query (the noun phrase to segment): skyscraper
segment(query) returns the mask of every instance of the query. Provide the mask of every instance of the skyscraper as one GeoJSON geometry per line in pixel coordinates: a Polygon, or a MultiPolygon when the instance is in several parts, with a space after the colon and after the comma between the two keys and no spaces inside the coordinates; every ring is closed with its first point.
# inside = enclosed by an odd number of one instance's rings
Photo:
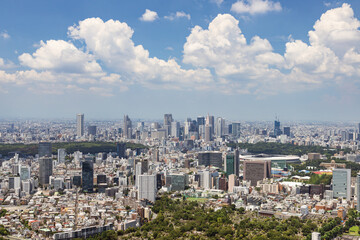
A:
{"type": "Polygon", "coordinates": [[[97,127],[95,126],[88,126],[88,135],[90,135],[95,136],[97,132],[97,127]]]}
{"type": "Polygon", "coordinates": [[[180,137],[180,123],[175,121],[171,123],[171,135],[172,137],[176,137],[176,138],[180,137]]]}
{"type": "Polygon", "coordinates": [[[275,120],[274,125],[274,137],[280,136],[282,133],[280,127],[280,122],[279,120],[275,120]]]}
{"type": "Polygon", "coordinates": [[[138,198],[139,200],[144,199],[146,199],[152,202],[155,202],[156,194],[156,185],[157,187],[156,180],[156,175],[139,175],[139,183],[138,198]]]}
{"type": "Polygon", "coordinates": [[[83,192],[93,192],[93,177],[94,173],[93,162],[92,160],[86,160],[82,162],[82,188],[83,192]]]}
{"type": "Polygon", "coordinates": [[[51,158],[45,157],[41,157],[43,158],[39,158],[39,183],[44,186],[49,184],[49,179],[52,174],[53,170],[53,162],[51,158]]]}
{"type": "Polygon", "coordinates": [[[333,194],[334,198],[340,198],[338,197],[344,198],[349,201],[351,197],[351,169],[342,169],[338,168],[333,170],[333,177],[332,181],[333,189],[333,194]]]}
{"type": "Polygon", "coordinates": [[[77,135],[78,137],[82,137],[84,134],[84,114],[77,114],[77,135]]]}
{"type": "Polygon", "coordinates": [[[198,126],[203,125],[205,125],[205,118],[201,116],[197,117],[197,124],[198,126]]]}
{"type": "Polygon", "coordinates": [[[271,174],[271,161],[267,161],[259,160],[260,161],[254,160],[245,160],[244,163],[244,180],[249,181],[251,181],[251,186],[256,186],[258,181],[265,179],[270,178],[271,174]]]}
{"type": "Polygon", "coordinates": [[[240,132],[241,124],[239,123],[232,123],[232,136],[235,138],[239,138],[240,136],[240,132]]]}
{"type": "Polygon", "coordinates": [[[123,137],[125,137],[127,139],[131,139],[132,137],[132,124],[130,119],[127,114],[126,116],[125,114],[124,118],[124,122],[123,137]]]}
{"type": "Polygon", "coordinates": [[[206,125],[205,126],[205,142],[210,142],[212,140],[211,127],[212,126],[206,125]]]}
{"type": "Polygon", "coordinates": [[[223,168],[222,153],[220,152],[200,152],[202,153],[198,153],[198,164],[201,165],[208,166],[212,166],[217,167],[222,169],[223,168]]]}
{"type": "Polygon", "coordinates": [[[166,134],[168,137],[171,133],[171,124],[173,121],[172,114],[164,114],[164,129],[166,130],[166,134]]]}
{"type": "Polygon", "coordinates": [[[238,177],[239,175],[239,152],[237,149],[233,152],[235,153],[230,153],[226,154],[225,159],[224,165],[224,169],[226,173],[227,176],[234,174],[238,177]]]}
{"type": "Polygon", "coordinates": [[[58,162],[60,163],[64,163],[65,161],[66,152],[65,149],[58,149],[58,162]]]}
{"type": "Polygon", "coordinates": [[[38,146],[38,150],[39,158],[47,156],[47,157],[51,157],[52,155],[52,144],[49,142],[39,142],[38,146]]]}
{"type": "Polygon", "coordinates": [[[215,133],[217,137],[220,137],[224,135],[225,129],[225,120],[223,118],[219,117],[218,117],[216,121],[215,128],[215,133]]]}
{"type": "Polygon", "coordinates": [[[211,134],[212,135],[214,135],[214,116],[210,116],[209,113],[206,118],[205,125],[206,125],[210,126],[211,134]]]}
{"type": "Polygon", "coordinates": [[[284,129],[284,134],[289,137],[290,137],[290,127],[286,127],[282,128],[284,129]]]}

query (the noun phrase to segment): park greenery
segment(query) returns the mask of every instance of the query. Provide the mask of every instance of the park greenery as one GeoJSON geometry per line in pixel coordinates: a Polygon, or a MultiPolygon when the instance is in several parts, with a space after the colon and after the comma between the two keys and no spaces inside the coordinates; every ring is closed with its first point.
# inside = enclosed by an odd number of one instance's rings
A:
{"type": "Polygon", "coordinates": [[[319,220],[309,220],[292,217],[284,220],[273,217],[263,217],[259,216],[254,212],[247,212],[242,208],[236,209],[234,205],[224,206],[218,210],[206,207],[204,203],[182,199],[172,199],[165,195],[156,201],[152,209],[157,216],[154,220],[147,222],[140,228],[130,228],[125,231],[117,231],[121,239],[223,239],[249,239],[262,240],[271,239],[276,240],[285,239],[311,239],[311,233],[314,231],[321,231],[328,240],[330,236],[337,236],[346,231],[345,227],[340,226],[339,219],[319,220]]]}
{"type": "Polygon", "coordinates": [[[227,144],[228,147],[236,148],[237,147],[241,149],[247,149],[250,153],[254,154],[258,154],[262,153],[267,154],[295,155],[300,156],[304,154],[313,153],[319,153],[325,155],[329,158],[335,153],[339,153],[340,151],[344,151],[345,153],[349,153],[351,149],[332,149],[319,146],[301,146],[288,143],[289,144],[285,144],[273,142],[259,142],[254,144],[248,143],[236,143],[232,142],[227,144]]]}
{"type": "MultiPolygon", "coordinates": [[[[52,153],[57,155],[57,149],[64,148],[68,153],[72,153],[76,151],[80,151],[87,154],[88,153],[93,154],[101,152],[116,152],[117,148],[116,147],[116,142],[60,142],[56,143],[52,143],[52,153]]],[[[38,153],[38,144],[22,144],[0,144],[0,155],[6,156],[10,153],[15,152],[19,152],[24,155],[31,155],[33,156],[38,153]]],[[[132,150],[139,149],[143,149],[148,147],[141,144],[132,143],[130,142],[126,142],[126,148],[131,148],[132,150]]]]}

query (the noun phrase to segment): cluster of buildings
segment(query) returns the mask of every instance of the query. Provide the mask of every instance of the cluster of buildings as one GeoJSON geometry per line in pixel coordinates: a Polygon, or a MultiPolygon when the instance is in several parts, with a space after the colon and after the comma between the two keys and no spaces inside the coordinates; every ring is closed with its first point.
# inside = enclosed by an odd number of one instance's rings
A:
{"type": "MultiPolygon", "coordinates": [[[[4,225],[14,237],[61,239],[68,239],[89,236],[109,229],[124,230],[130,227],[139,227],[146,221],[151,221],[156,215],[151,211],[151,207],[160,193],[167,192],[173,193],[173,197],[197,198],[206,199],[206,206],[218,208],[226,204],[232,204],[250,211],[255,210],[262,215],[283,218],[294,216],[305,218],[320,218],[336,216],[346,219],[346,213],[349,208],[360,207],[360,177],[351,177],[351,170],[335,163],[325,164],[332,176],[332,183],[328,185],[303,183],[309,178],[293,176],[292,164],[300,164],[305,161],[324,158],[318,153],[310,153],[300,157],[259,154],[249,154],[246,149],[233,149],[227,146],[230,141],[239,142],[276,141],[280,142],[284,139],[295,144],[301,144],[305,136],[311,139],[313,144],[320,139],[339,148],[352,146],[352,154],[339,156],[358,163],[358,139],[341,141],[339,132],[333,132],[328,137],[316,135],[312,128],[308,136],[306,130],[301,138],[298,125],[281,128],[280,122],[276,120],[273,128],[250,126],[246,123],[228,122],[224,119],[211,116],[199,117],[195,120],[188,119],[182,124],[174,120],[171,114],[165,114],[163,124],[138,122],[136,128],[128,115],[124,117],[123,123],[112,128],[89,125],[86,132],[84,114],[78,114],[75,127],[67,129],[68,135],[59,131],[60,138],[51,139],[42,136],[38,144],[38,154],[31,156],[15,153],[0,157],[0,207],[8,211],[0,219],[0,224],[4,225]],[[96,154],[83,153],[78,151],[68,152],[64,149],[57,149],[56,156],[52,151],[52,143],[64,140],[71,141],[83,141],[104,139],[115,142],[117,152],[100,152],[96,154]],[[125,141],[146,145],[141,149],[127,149],[125,141]]],[[[0,140],[7,142],[8,135],[20,133],[13,125],[10,131],[1,131],[0,140]]],[[[359,130],[349,128],[348,132],[352,132],[354,137],[359,130]]]]}

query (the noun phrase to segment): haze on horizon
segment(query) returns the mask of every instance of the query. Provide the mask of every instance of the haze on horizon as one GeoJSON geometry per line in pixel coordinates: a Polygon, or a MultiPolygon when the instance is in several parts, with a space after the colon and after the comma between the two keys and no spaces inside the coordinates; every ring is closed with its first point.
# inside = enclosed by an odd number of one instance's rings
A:
{"type": "Polygon", "coordinates": [[[73,119],[76,113],[83,112],[88,119],[122,119],[124,113],[135,119],[161,119],[164,113],[172,113],[177,120],[209,114],[232,120],[273,120],[276,114],[283,121],[299,121],[304,120],[358,122],[360,118],[358,107],[360,100],[360,22],[358,18],[360,11],[360,1],[328,1],[216,0],[204,0],[174,1],[141,1],[121,2],[113,0],[104,2],[88,1],[65,2],[61,1],[2,1],[0,10],[0,119],[73,119]]]}

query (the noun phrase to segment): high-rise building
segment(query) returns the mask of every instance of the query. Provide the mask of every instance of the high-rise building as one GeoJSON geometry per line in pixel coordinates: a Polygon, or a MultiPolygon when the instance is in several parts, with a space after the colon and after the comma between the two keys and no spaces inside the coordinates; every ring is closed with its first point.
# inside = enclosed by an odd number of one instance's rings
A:
{"type": "Polygon", "coordinates": [[[88,126],[88,135],[90,135],[95,136],[97,133],[97,126],[91,125],[92,126],[88,126]]]}
{"type": "Polygon", "coordinates": [[[234,174],[238,177],[239,175],[239,162],[240,164],[239,157],[239,152],[237,149],[233,152],[235,153],[230,153],[226,154],[225,158],[224,167],[225,172],[227,176],[234,174]]]}
{"type": "Polygon", "coordinates": [[[58,149],[58,158],[57,158],[59,163],[64,163],[65,161],[66,154],[66,150],[64,149],[58,149]]]}
{"type": "Polygon", "coordinates": [[[281,135],[282,133],[280,126],[280,122],[279,120],[275,120],[274,125],[274,136],[276,137],[281,135]]]}
{"type": "Polygon", "coordinates": [[[171,124],[173,121],[172,114],[164,114],[164,128],[166,131],[166,136],[170,135],[171,133],[171,124]]]}
{"type": "Polygon", "coordinates": [[[176,138],[180,137],[180,123],[176,121],[172,121],[174,122],[171,122],[171,135],[172,137],[176,137],[176,138]]]}
{"type": "Polygon", "coordinates": [[[156,175],[139,175],[139,183],[138,198],[139,200],[144,199],[146,199],[154,203],[155,202],[156,194],[156,190],[157,184],[156,179],[156,175]]]}
{"type": "Polygon", "coordinates": [[[91,160],[86,160],[82,162],[82,188],[83,192],[93,192],[94,184],[94,172],[93,161],[91,160]]]}
{"type": "Polygon", "coordinates": [[[125,115],[124,118],[124,122],[123,137],[125,137],[127,139],[131,139],[132,137],[132,123],[129,117],[127,116],[129,115],[125,115]]]}
{"type": "Polygon", "coordinates": [[[117,154],[119,158],[125,158],[126,144],[125,142],[118,142],[120,143],[116,143],[117,149],[117,154]]]}
{"type": "Polygon", "coordinates": [[[78,137],[82,137],[84,134],[84,114],[77,114],[77,135],[78,137]]]}
{"type": "Polygon", "coordinates": [[[206,118],[205,125],[207,125],[211,127],[210,129],[211,131],[211,136],[214,135],[214,116],[209,116],[209,113],[206,118]]]}
{"type": "Polygon", "coordinates": [[[272,177],[271,176],[271,161],[263,160],[245,160],[244,163],[244,180],[249,181],[251,181],[251,186],[256,186],[258,181],[272,177]]]}
{"type": "Polygon", "coordinates": [[[238,138],[240,137],[241,129],[240,131],[241,127],[241,124],[239,123],[232,123],[232,135],[234,138],[238,138]]]}
{"type": "Polygon", "coordinates": [[[200,152],[202,153],[198,153],[198,164],[201,165],[208,166],[212,166],[217,167],[222,169],[223,168],[222,153],[220,152],[200,152]]]}
{"type": "Polygon", "coordinates": [[[197,124],[198,126],[203,125],[205,125],[205,117],[200,116],[198,117],[197,118],[197,124]]]}
{"type": "Polygon", "coordinates": [[[20,177],[9,177],[9,189],[20,189],[21,187],[21,182],[20,177]]]}
{"type": "Polygon", "coordinates": [[[211,189],[212,187],[212,178],[211,174],[209,170],[206,170],[202,172],[200,179],[200,183],[201,187],[203,187],[205,189],[211,189]]]}
{"type": "Polygon", "coordinates": [[[291,135],[290,131],[290,127],[285,127],[283,128],[284,132],[283,132],[286,136],[290,137],[290,133],[291,135]]]}
{"type": "Polygon", "coordinates": [[[210,142],[212,140],[211,127],[210,125],[205,125],[205,142],[210,142]]]}
{"type": "Polygon", "coordinates": [[[357,210],[359,213],[360,209],[360,172],[357,173],[356,184],[356,189],[357,191],[356,190],[357,198],[357,210]]]}
{"type": "Polygon", "coordinates": [[[44,186],[47,185],[49,185],[49,179],[53,172],[53,162],[51,158],[45,157],[41,157],[43,158],[39,158],[39,183],[44,186]]]}
{"type": "Polygon", "coordinates": [[[30,179],[31,175],[31,168],[28,166],[21,166],[20,169],[20,179],[22,180],[26,180],[30,179]]]}
{"type": "Polygon", "coordinates": [[[334,198],[345,198],[346,200],[350,200],[351,196],[351,169],[343,169],[337,168],[333,170],[333,179],[332,177],[333,194],[334,198]]]}
{"type": "Polygon", "coordinates": [[[39,142],[38,146],[38,150],[39,158],[42,157],[51,157],[52,155],[52,144],[49,142],[39,142]]]}
{"type": "Polygon", "coordinates": [[[225,131],[225,120],[223,118],[219,117],[218,117],[216,121],[215,128],[215,133],[217,137],[220,137],[224,135],[225,131]]]}
{"type": "Polygon", "coordinates": [[[318,232],[312,232],[311,239],[312,240],[321,240],[321,234],[318,232]]]}

